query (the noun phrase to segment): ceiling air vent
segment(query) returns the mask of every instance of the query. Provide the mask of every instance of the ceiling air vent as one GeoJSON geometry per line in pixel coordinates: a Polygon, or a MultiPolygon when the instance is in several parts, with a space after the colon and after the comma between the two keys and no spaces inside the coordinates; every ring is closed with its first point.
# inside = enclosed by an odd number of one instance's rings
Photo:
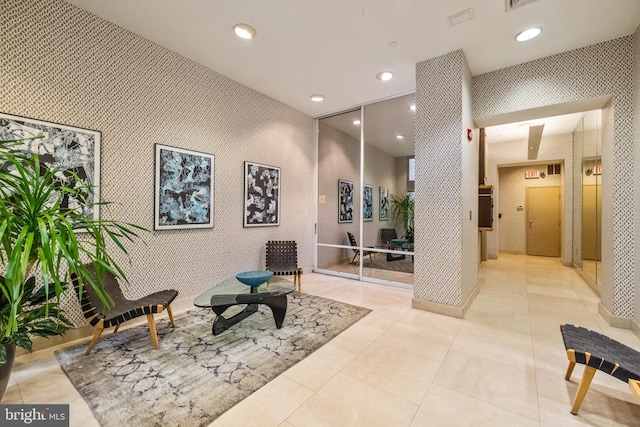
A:
{"type": "Polygon", "coordinates": [[[530,3],[537,1],[538,0],[505,0],[505,11],[507,12],[527,4],[530,3]]]}
{"type": "Polygon", "coordinates": [[[463,11],[447,17],[446,19],[449,27],[460,24],[464,22],[469,21],[474,19],[474,14],[473,9],[469,8],[469,9],[463,11]]]}

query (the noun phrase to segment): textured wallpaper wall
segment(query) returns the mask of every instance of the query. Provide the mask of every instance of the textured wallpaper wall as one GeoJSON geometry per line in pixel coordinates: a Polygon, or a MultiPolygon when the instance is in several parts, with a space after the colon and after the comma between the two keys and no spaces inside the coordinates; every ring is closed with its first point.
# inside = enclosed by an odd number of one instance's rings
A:
{"type": "MultiPolygon", "coordinates": [[[[464,115],[466,110],[464,90],[466,63],[463,53],[459,50],[442,56],[421,62],[416,65],[416,131],[415,256],[414,299],[459,307],[465,303],[467,288],[475,288],[477,277],[477,249],[462,248],[469,241],[465,225],[469,221],[465,186],[469,182],[462,177],[467,173],[477,178],[477,164],[475,170],[464,170],[467,154],[467,143],[462,141],[467,125],[464,115]],[[463,286],[463,275],[468,283],[463,286]],[[474,264],[470,268],[467,263],[474,264]]],[[[477,180],[472,187],[477,188],[477,180]]],[[[477,233],[474,237],[477,246],[477,233]]]]}
{"type": "MultiPolygon", "coordinates": [[[[314,217],[314,124],[310,117],[230,79],[60,0],[0,0],[2,15],[0,22],[0,110],[7,113],[102,131],[102,196],[113,203],[102,215],[153,228],[154,180],[154,144],[158,143],[215,154],[215,228],[209,229],[150,232],[144,235],[145,243],[130,245],[133,260],[131,267],[121,258],[132,284],[128,292],[133,297],[168,287],[181,289],[180,299],[189,299],[236,272],[264,267],[264,242],[269,239],[294,239],[299,241],[299,263],[306,268],[312,265],[314,217]],[[281,167],[281,225],[276,227],[242,228],[244,160],[281,167]]],[[[65,302],[76,324],[85,323],[74,297],[65,302]]]]}
{"type": "Polygon", "coordinates": [[[628,36],[480,75],[474,77],[473,104],[474,118],[489,117],[510,112],[603,96],[612,96],[613,117],[612,138],[608,139],[605,131],[603,151],[603,212],[603,270],[602,303],[615,317],[628,318],[633,317],[635,280],[634,257],[634,163],[633,44],[633,36],[628,36]]]}
{"type": "MultiPolygon", "coordinates": [[[[635,171],[640,171],[640,143],[637,142],[640,137],[640,26],[633,35],[633,53],[634,57],[633,70],[633,86],[634,90],[633,94],[634,110],[634,133],[636,141],[633,154],[635,171]]],[[[640,280],[635,280],[635,287],[634,292],[635,304],[634,319],[640,331],[640,280]]],[[[633,218],[636,225],[634,228],[634,242],[640,242],[640,203],[634,203],[634,213],[633,218]]],[[[640,249],[634,248],[635,252],[634,267],[634,272],[640,272],[640,249]]],[[[640,201],[640,185],[634,184],[634,200],[640,201]]]]}
{"type": "MultiPolygon", "coordinates": [[[[563,172],[562,179],[563,191],[573,188],[573,174],[565,171],[573,171],[573,159],[572,138],[571,134],[544,136],[541,141],[538,157],[535,162],[527,160],[527,140],[508,141],[488,144],[487,157],[487,183],[494,186],[495,206],[501,206],[505,203],[511,205],[524,204],[524,189],[521,195],[521,202],[516,203],[517,195],[503,192],[498,179],[498,167],[505,165],[512,165],[518,163],[563,162],[563,172]],[[503,200],[506,196],[507,200],[503,200]]],[[[505,215],[504,220],[498,219],[498,210],[494,208],[494,223],[499,226],[487,234],[489,258],[496,258],[502,247],[498,245],[499,241],[505,243],[504,235],[515,232],[513,243],[516,248],[524,248],[524,241],[523,230],[520,225],[509,220],[510,215],[505,215]]],[[[563,260],[567,266],[572,258],[572,234],[573,198],[566,195],[563,198],[562,255],[563,260]]],[[[547,179],[539,180],[546,185],[547,179]]],[[[487,139],[490,141],[490,134],[487,139]]]]}

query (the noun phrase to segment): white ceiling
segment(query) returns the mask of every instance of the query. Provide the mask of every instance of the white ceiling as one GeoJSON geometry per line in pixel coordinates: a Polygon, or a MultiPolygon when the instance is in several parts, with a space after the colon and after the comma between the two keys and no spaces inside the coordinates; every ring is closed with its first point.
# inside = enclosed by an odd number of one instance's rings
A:
{"type": "Polygon", "coordinates": [[[572,133],[577,127],[585,112],[581,112],[557,116],[523,121],[489,127],[485,129],[487,142],[490,143],[528,139],[530,126],[544,125],[543,136],[547,136],[572,133]]]}
{"type": "Polygon", "coordinates": [[[640,0],[538,0],[506,13],[504,0],[165,0],[67,0],[78,6],[312,116],[316,117],[343,110],[368,102],[415,91],[415,63],[459,49],[463,50],[474,75],[631,34],[640,24],[640,0]],[[257,30],[257,37],[249,42],[235,37],[231,29],[235,23],[249,23],[257,30]],[[516,33],[530,26],[543,26],[542,36],[525,43],[518,43],[513,39],[516,33]],[[473,10],[474,19],[450,27],[446,18],[469,8],[473,10]],[[386,82],[376,80],[375,74],[384,70],[392,71],[395,78],[386,82]],[[326,99],[320,103],[310,102],[309,95],[320,92],[326,99]]]}

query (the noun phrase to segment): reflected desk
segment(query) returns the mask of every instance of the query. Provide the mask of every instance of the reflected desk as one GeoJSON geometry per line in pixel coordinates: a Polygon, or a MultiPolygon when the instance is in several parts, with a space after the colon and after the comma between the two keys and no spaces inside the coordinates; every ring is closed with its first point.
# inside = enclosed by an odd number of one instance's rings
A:
{"type": "Polygon", "coordinates": [[[295,288],[294,283],[274,275],[269,281],[257,287],[253,287],[243,284],[234,277],[230,278],[215,286],[199,296],[194,301],[194,305],[198,307],[211,308],[216,315],[212,327],[213,336],[219,334],[257,311],[259,303],[266,305],[272,310],[277,329],[281,328],[286,313],[287,303],[287,294],[292,292],[295,288]],[[248,305],[241,311],[228,319],[222,314],[229,308],[238,305],[248,305]]]}

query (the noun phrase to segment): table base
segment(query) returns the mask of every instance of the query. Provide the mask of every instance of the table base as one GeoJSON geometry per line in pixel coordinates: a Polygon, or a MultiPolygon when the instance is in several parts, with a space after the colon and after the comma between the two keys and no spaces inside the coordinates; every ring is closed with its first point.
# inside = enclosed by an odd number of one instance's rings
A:
{"type": "Polygon", "coordinates": [[[274,296],[262,293],[252,293],[246,294],[238,295],[235,302],[227,304],[218,304],[214,305],[212,300],[212,309],[216,315],[212,327],[213,336],[221,333],[237,323],[258,311],[259,304],[266,305],[271,309],[277,329],[281,328],[286,314],[287,302],[287,298],[286,294],[274,296]],[[222,315],[227,309],[233,306],[247,304],[246,308],[232,317],[227,318],[222,315]]]}

